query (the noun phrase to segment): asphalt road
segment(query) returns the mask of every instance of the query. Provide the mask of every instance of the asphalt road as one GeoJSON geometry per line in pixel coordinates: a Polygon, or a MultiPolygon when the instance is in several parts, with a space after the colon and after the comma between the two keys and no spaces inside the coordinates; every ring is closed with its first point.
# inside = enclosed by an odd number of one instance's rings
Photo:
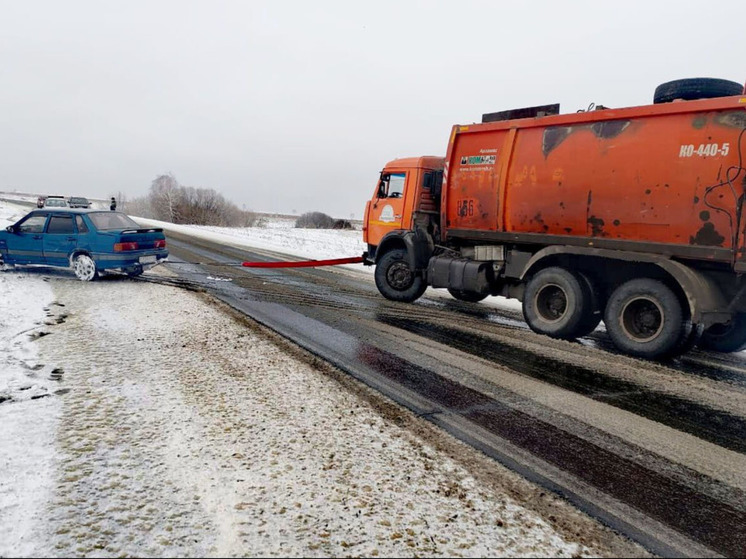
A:
{"type": "Polygon", "coordinates": [[[369,276],[340,268],[259,269],[240,268],[240,261],[286,259],[269,253],[253,253],[168,233],[171,264],[166,265],[180,276],[171,282],[189,288],[206,289],[228,304],[288,338],[527,477],[563,497],[661,556],[744,556],[746,544],[746,356],[694,352],[667,362],[643,361],[615,353],[602,328],[578,342],[557,341],[531,332],[516,312],[428,294],[413,304],[395,304],[380,296],[369,276]]]}

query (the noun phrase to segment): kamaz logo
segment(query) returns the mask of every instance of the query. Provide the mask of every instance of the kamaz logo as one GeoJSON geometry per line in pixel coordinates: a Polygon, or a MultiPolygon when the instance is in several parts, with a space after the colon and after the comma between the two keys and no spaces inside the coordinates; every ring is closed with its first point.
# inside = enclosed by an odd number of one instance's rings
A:
{"type": "Polygon", "coordinates": [[[482,165],[495,164],[496,160],[496,155],[481,155],[479,156],[461,156],[461,165],[482,165]]]}

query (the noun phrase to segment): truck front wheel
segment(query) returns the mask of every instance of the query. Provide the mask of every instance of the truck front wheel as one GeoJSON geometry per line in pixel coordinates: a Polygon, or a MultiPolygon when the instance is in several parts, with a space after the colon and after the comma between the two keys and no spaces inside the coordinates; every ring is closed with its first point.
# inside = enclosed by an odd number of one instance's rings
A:
{"type": "Polygon", "coordinates": [[[729,353],[739,351],[746,349],[746,314],[740,313],[735,315],[729,323],[725,324],[716,324],[706,329],[699,341],[698,345],[701,349],[725,353],[729,353]]]}
{"type": "Polygon", "coordinates": [[[374,275],[377,288],[384,297],[390,300],[404,302],[413,302],[421,296],[428,286],[421,276],[416,275],[414,271],[410,268],[406,258],[406,251],[402,249],[392,249],[381,256],[376,266],[374,275]]]}
{"type": "Polygon", "coordinates": [[[617,288],[611,295],[605,310],[604,319],[607,331],[614,345],[624,353],[645,358],[653,358],[671,355],[677,350],[683,337],[686,324],[681,303],[673,291],[662,282],[649,278],[641,278],[628,281],[617,288]]]}
{"type": "Polygon", "coordinates": [[[563,268],[551,267],[540,271],[530,279],[526,287],[523,302],[524,319],[533,331],[553,337],[567,339],[576,337],[581,329],[587,331],[590,327],[588,316],[592,302],[588,287],[583,279],[563,268]]]}

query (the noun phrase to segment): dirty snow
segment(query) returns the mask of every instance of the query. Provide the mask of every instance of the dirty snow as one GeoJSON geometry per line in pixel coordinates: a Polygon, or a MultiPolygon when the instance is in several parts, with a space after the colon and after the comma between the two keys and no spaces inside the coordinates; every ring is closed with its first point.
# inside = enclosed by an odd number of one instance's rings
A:
{"type": "MultiPolygon", "coordinates": [[[[108,557],[121,556],[383,556],[387,557],[418,556],[643,556],[645,552],[476,452],[253,323],[237,318],[203,295],[117,276],[90,284],[77,281],[71,273],[47,268],[19,268],[0,272],[0,465],[0,556],[108,557]]],[[[287,241],[288,229],[276,227],[253,233],[252,241],[275,251],[287,241]]],[[[25,211],[0,200],[0,222],[25,211]]],[[[360,232],[351,232],[345,250],[359,250],[360,232]]],[[[241,232],[201,232],[234,237],[235,242],[244,242],[241,232]]],[[[297,241],[295,255],[318,259],[326,254],[303,254],[297,241]]]]}

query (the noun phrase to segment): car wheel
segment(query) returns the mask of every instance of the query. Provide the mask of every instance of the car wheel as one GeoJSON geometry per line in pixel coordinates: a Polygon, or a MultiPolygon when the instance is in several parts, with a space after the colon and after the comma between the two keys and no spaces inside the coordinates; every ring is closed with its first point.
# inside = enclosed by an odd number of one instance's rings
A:
{"type": "Polygon", "coordinates": [[[729,323],[725,324],[716,324],[711,326],[704,331],[698,345],[701,349],[725,353],[730,353],[740,351],[746,348],[746,314],[740,313],[735,315],[729,323]]]}
{"type": "Polygon", "coordinates": [[[456,299],[461,301],[474,303],[479,302],[485,299],[489,294],[482,294],[470,291],[459,290],[448,288],[448,292],[456,299]]]}
{"type": "Polygon", "coordinates": [[[136,265],[126,271],[127,275],[131,277],[136,277],[142,275],[144,271],[144,270],[142,266],[143,265],[137,264],[136,265]]]}
{"type": "Polygon", "coordinates": [[[375,281],[380,293],[387,299],[402,302],[412,302],[417,299],[425,292],[427,285],[421,276],[419,276],[410,268],[406,258],[406,251],[402,249],[392,249],[384,254],[377,263],[374,275],[375,281]]]}
{"type": "Polygon", "coordinates": [[[607,331],[614,345],[622,352],[639,357],[649,358],[664,357],[676,352],[685,336],[686,323],[682,306],[676,294],[662,282],[649,278],[641,278],[628,281],[617,288],[611,295],[605,310],[604,319],[607,331]]]}
{"type": "Polygon", "coordinates": [[[83,281],[93,281],[98,275],[95,262],[91,257],[85,254],[78,254],[73,260],[73,270],[77,278],[83,281]]]}
{"type": "Polygon", "coordinates": [[[561,267],[551,267],[540,271],[528,281],[523,301],[523,316],[530,328],[535,332],[557,338],[568,339],[576,337],[581,327],[586,329],[590,327],[587,317],[592,303],[589,290],[582,279],[575,274],[561,267]]]}
{"type": "Polygon", "coordinates": [[[739,83],[728,80],[712,78],[692,78],[676,80],[659,85],[654,92],[654,104],[669,102],[673,101],[677,99],[688,100],[704,99],[738,95],[744,94],[744,86],[739,83]]]}

